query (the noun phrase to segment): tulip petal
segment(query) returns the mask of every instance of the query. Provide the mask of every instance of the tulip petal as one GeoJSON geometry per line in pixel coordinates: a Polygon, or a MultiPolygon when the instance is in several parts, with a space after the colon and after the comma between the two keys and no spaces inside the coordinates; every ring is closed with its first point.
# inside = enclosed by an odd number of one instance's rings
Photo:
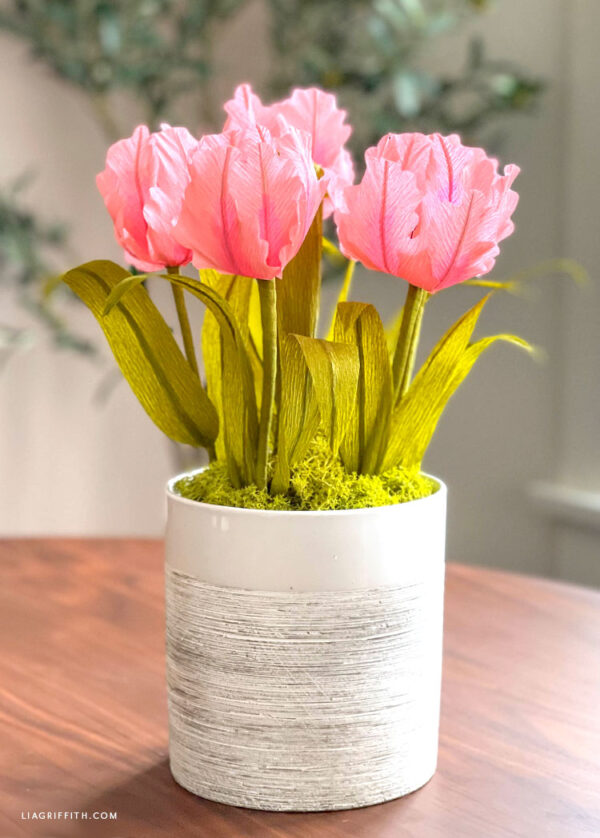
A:
{"type": "Polygon", "coordinates": [[[259,126],[267,129],[273,137],[283,137],[292,129],[306,134],[309,139],[309,157],[324,170],[328,178],[329,191],[324,207],[325,218],[331,214],[345,187],[354,181],[354,168],[351,156],[344,145],[351,133],[351,127],[345,124],[346,111],[339,109],[334,96],[317,88],[295,89],[290,97],[284,101],[265,106],[247,83],[236,87],[233,99],[224,105],[228,116],[224,128],[225,132],[236,129],[250,129],[259,126]]]}
{"type": "Polygon", "coordinates": [[[172,228],[178,216],[185,187],[189,181],[188,164],[189,157],[197,142],[185,128],[172,128],[165,124],[160,132],[151,135],[146,126],[138,126],[131,137],[117,142],[108,149],[105,170],[97,176],[97,184],[113,222],[116,239],[124,249],[127,260],[141,270],[159,270],[165,267],[186,264],[191,260],[191,252],[180,245],[173,239],[172,228]]]}
{"type": "Polygon", "coordinates": [[[510,187],[519,171],[517,166],[507,166],[504,175],[498,175],[497,160],[488,157],[482,149],[463,146],[458,136],[410,134],[397,135],[389,134],[365,154],[367,168],[361,185],[345,188],[336,215],[341,248],[345,254],[361,261],[368,267],[402,277],[415,286],[434,292],[475,276],[482,276],[492,268],[499,252],[498,243],[514,230],[511,218],[519,197],[510,187]],[[407,194],[407,186],[402,186],[402,177],[411,176],[418,194],[407,194]]]}
{"type": "Polygon", "coordinates": [[[180,245],[192,251],[194,265],[199,268],[211,268],[223,273],[239,274],[264,279],[280,277],[286,265],[298,252],[321,202],[328,182],[318,180],[310,158],[309,137],[291,128],[280,137],[274,137],[262,126],[245,130],[236,130],[203,138],[193,155],[190,167],[191,182],[186,191],[180,215],[174,230],[175,237],[180,245]]]}

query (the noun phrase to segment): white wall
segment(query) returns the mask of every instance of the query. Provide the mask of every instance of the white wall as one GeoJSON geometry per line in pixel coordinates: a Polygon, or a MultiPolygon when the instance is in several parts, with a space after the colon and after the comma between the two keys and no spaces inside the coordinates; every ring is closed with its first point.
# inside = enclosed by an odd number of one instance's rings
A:
{"type": "Polygon", "coordinates": [[[574,294],[564,288],[560,301],[559,334],[560,364],[557,371],[557,388],[559,420],[556,461],[549,480],[544,486],[548,503],[540,505],[555,523],[553,530],[555,548],[552,572],[564,578],[600,585],[600,289],[598,285],[600,257],[598,206],[600,195],[600,167],[598,163],[598,138],[600,134],[600,62],[598,48],[598,36],[600,32],[600,5],[594,0],[574,0],[563,7],[565,82],[563,94],[564,118],[564,147],[561,170],[562,244],[589,266],[594,281],[586,293],[574,294]]]}
{"type": "MultiPolygon", "coordinates": [[[[584,397],[596,375],[598,312],[592,291],[585,299],[562,279],[544,280],[534,301],[497,297],[481,321],[485,332],[514,331],[546,348],[547,363],[537,365],[508,346],[490,351],[451,404],[425,463],[450,484],[449,556],[458,560],[596,580],[597,533],[585,537],[576,529],[576,542],[568,543],[568,529],[531,505],[529,487],[533,480],[562,481],[594,491],[600,489],[600,461],[589,451],[596,395],[584,397]],[[582,422],[588,429],[585,445],[579,443],[582,422]]],[[[159,534],[162,526],[162,485],[172,467],[169,449],[124,385],[101,410],[91,402],[101,371],[85,359],[49,351],[45,342],[14,357],[0,377],[0,533],[122,533],[159,534]]],[[[592,269],[597,262],[595,145],[587,130],[598,117],[597,94],[598,61],[593,40],[600,21],[594,0],[498,0],[495,10],[472,27],[482,31],[492,56],[512,58],[551,82],[538,116],[502,123],[504,162],[518,162],[523,171],[516,184],[521,196],[515,236],[504,244],[497,276],[554,255],[580,255],[592,269]]],[[[31,196],[45,216],[68,218],[79,258],[119,257],[92,177],[103,164],[104,143],[83,99],[47,76],[42,67],[31,64],[21,45],[2,38],[0,54],[0,106],[10,128],[0,135],[3,178],[32,165],[41,172],[31,196]]],[[[430,345],[446,325],[472,302],[474,290],[458,289],[434,299],[427,314],[423,344],[430,345]]],[[[373,298],[386,311],[401,303],[404,288],[393,280],[372,275],[358,280],[356,298],[373,298]]],[[[227,78],[220,82],[219,96],[248,74],[258,79],[269,69],[264,52],[248,58],[253,70],[246,70],[244,51],[227,47],[227,78]]],[[[457,70],[468,32],[446,40],[430,59],[457,70]]],[[[230,46],[252,25],[257,33],[265,23],[259,6],[227,36],[230,46]]],[[[0,320],[24,317],[6,297],[0,297],[0,320]]],[[[91,336],[97,329],[84,308],[74,307],[73,314],[91,336]]]]}

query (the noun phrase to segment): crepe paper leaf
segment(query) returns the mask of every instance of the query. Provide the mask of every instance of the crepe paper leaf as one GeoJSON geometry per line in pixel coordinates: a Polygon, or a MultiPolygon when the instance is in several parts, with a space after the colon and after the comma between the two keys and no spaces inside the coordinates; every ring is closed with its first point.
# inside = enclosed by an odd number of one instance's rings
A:
{"type": "Polygon", "coordinates": [[[107,300],[114,288],[131,275],[119,265],[109,261],[97,260],[82,265],[65,273],[62,279],[91,311],[103,330],[116,361],[134,393],[152,420],[169,437],[178,442],[212,449],[218,430],[217,412],[203,388],[199,379],[192,371],[170,330],[144,287],[130,285],[127,297],[116,304],[109,314],[103,315],[107,300]]]}
{"type": "Polygon", "coordinates": [[[526,281],[540,277],[546,277],[553,274],[561,273],[567,275],[579,286],[586,286],[589,282],[589,275],[587,271],[580,263],[575,260],[566,258],[553,258],[539,263],[530,267],[517,272],[510,277],[510,281],[520,284],[526,281]]]}
{"type": "Polygon", "coordinates": [[[404,307],[403,305],[393,318],[385,327],[386,342],[390,359],[391,357],[392,359],[397,345],[404,314],[404,307]]]}
{"type": "Polygon", "coordinates": [[[111,291],[106,301],[102,315],[106,316],[122,298],[125,293],[141,284],[147,280],[149,274],[139,274],[133,275],[128,273],[121,281],[117,283],[111,291]]]}
{"type": "Polygon", "coordinates": [[[335,244],[325,237],[322,237],[322,247],[323,253],[334,266],[343,266],[347,264],[347,259],[335,244]]]}
{"type": "Polygon", "coordinates": [[[355,407],[360,368],[358,347],[344,343],[339,343],[297,335],[293,335],[300,345],[310,374],[320,415],[320,425],[324,432],[333,454],[337,455],[350,423],[355,407]]]}
{"type": "Polygon", "coordinates": [[[251,348],[253,352],[262,364],[263,339],[260,301],[257,282],[253,282],[252,286],[250,298],[248,317],[249,336],[251,348]]]}
{"type": "Polygon", "coordinates": [[[49,300],[52,296],[57,288],[62,285],[62,274],[54,274],[49,276],[43,281],[41,289],[41,297],[43,301],[49,300]]]}
{"type": "MultiPolygon", "coordinates": [[[[241,333],[247,342],[249,336],[248,320],[251,294],[255,281],[247,276],[218,274],[210,281],[210,287],[224,300],[228,303],[241,333]]],[[[214,316],[209,308],[206,314],[209,319],[214,316]]]]}
{"type": "Polygon", "coordinates": [[[263,373],[262,358],[262,326],[258,288],[258,281],[248,277],[237,276],[224,296],[232,305],[237,320],[246,342],[254,377],[257,406],[259,410],[262,392],[262,377],[263,373]]]}
{"type": "MultiPolygon", "coordinates": [[[[230,478],[236,488],[253,482],[258,432],[258,418],[252,368],[245,338],[234,311],[234,306],[209,285],[182,275],[162,274],[164,278],[188,291],[204,303],[219,325],[219,340],[214,342],[220,346],[219,355],[210,351],[205,360],[211,370],[213,397],[220,395],[220,405],[218,409],[223,427],[223,449],[226,456],[230,478]],[[215,368],[219,362],[221,379],[220,390],[215,387],[215,375],[219,374],[215,368]]],[[[229,278],[233,284],[240,282],[240,288],[247,288],[248,278],[229,278]]],[[[247,294],[245,290],[240,292],[240,298],[247,294]]],[[[236,306],[241,305],[236,298],[236,306]]]]}
{"type": "Polygon", "coordinates": [[[198,273],[201,282],[210,286],[216,288],[222,276],[224,276],[217,271],[213,269],[201,269],[198,273]]]}
{"type": "Polygon", "coordinates": [[[462,283],[462,285],[468,286],[485,288],[491,290],[500,290],[517,295],[521,292],[521,285],[517,281],[511,280],[500,281],[481,279],[471,279],[462,283]]]}
{"type": "MultiPolygon", "coordinates": [[[[277,287],[278,339],[281,344],[285,336],[293,333],[309,337],[315,337],[318,318],[321,286],[322,236],[322,207],[320,207],[313,221],[306,237],[299,251],[283,272],[282,278],[277,287]]],[[[282,373],[280,360],[278,373],[275,400],[275,416],[279,417],[282,411],[282,373]]],[[[254,340],[262,347],[262,324],[259,329],[260,309],[255,319],[256,323],[253,331],[256,336],[254,340]]],[[[278,436],[280,425],[278,418],[274,423],[274,448],[279,447],[278,436]]],[[[279,352],[281,356],[281,346],[279,352]]]]}
{"type": "Polygon", "coordinates": [[[384,470],[401,464],[407,468],[418,467],[447,400],[446,387],[452,380],[457,365],[468,344],[482,310],[493,291],[480,300],[470,309],[446,332],[433,349],[423,366],[417,374],[408,391],[395,408],[392,415],[390,438],[383,465],[384,470]]]}
{"type": "Polygon", "coordinates": [[[491,294],[488,294],[458,320],[436,345],[392,415],[390,441],[382,466],[382,471],[400,465],[408,470],[418,470],[442,414],[450,398],[464,380],[483,351],[500,339],[532,352],[532,348],[527,342],[516,336],[503,334],[484,338],[472,344],[469,341],[482,310],[491,294]]]}
{"type": "Polygon", "coordinates": [[[518,295],[524,295],[524,285],[527,281],[560,273],[569,276],[578,286],[586,286],[589,281],[589,274],[581,264],[575,260],[564,258],[557,258],[544,261],[516,273],[507,279],[501,280],[471,279],[462,284],[502,290],[518,295]]]}
{"type": "MultiPolygon", "coordinates": [[[[202,332],[202,350],[208,395],[218,411],[220,423],[220,431],[215,447],[217,459],[225,461],[227,458],[225,440],[225,426],[223,411],[222,381],[227,372],[223,365],[224,355],[222,348],[221,327],[218,319],[209,308],[205,314],[202,332]]],[[[245,339],[248,332],[247,325],[250,293],[254,283],[250,278],[233,275],[225,275],[209,270],[199,272],[202,279],[222,298],[228,302],[242,334],[245,339]]]]}
{"type": "Polygon", "coordinates": [[[283,335],[279,340],[281,406],[278,418],[277,449],[277,459],[270,491],[275,494],[284,494],[289,486],[291,468],[305,457],[311,443],[317,434],[320,416],[315,393],[301,347],[295,337],[283,335]]]}
{"type": "Polygon", "coordinates": [[[334,333],[335,341],[356,346],[358,350],[360,366],[355,410],[341,448],[342,461],[348,471],[366,474],[377,472],[387,446],[393,395],[391,365],[383,325],[377,311],[373,305],[355,302],[343,302],[338,305],[334,333]]]}
{"type": "Polygon", "coordinates": [[[351,286],[356,262],[352,260],[348,260],[343,282],[337,299],[336,306],[333,313],[329,329],[327,335],[327,340],[333,340],[334,331],[337,312],[337,307],[342,303],[347,301],[351,286]]]}
{"type": "Polygon", "coordinates": [[[311,337],[315,336],[318,317],[321,282],[322,230],[322,210],[319,209],[304,241],[297,254],[284,270],[282,280],[278,281],[277,292],[278,325],[280,334],[297,334],[311,337]]]}

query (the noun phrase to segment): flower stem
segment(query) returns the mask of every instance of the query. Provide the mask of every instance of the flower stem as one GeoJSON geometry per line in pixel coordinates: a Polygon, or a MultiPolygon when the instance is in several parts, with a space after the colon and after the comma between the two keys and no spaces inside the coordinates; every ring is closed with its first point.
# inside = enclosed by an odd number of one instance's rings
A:
{"type": "Polygon", "coordinates": [[[409,284],[397,343],[393,360],[393,379],[396,404],[406,392],[410,384],[420,335],[421,326],[425,305],[430,295],[427,291],[409,284]]]}
{"type": "MultiPolygon", "coordinates": [[[[199,371],[190,324],[184,297],[184,292],[182,288],[171,283],[172,292],[179,321],[186,356],[189,363],[195,373],[199,376],[199,371]]],[[[168,267],[167,272],[171,275],[179,275],[179,267],[168,267]]]]}
{"type": "Polygon", "coordinates": [[[269,440],[273,418],[278,360],[277,327],[276,280],[259,280],[258,284],[263,337],[263,373],[262,394],[255,481],[258,488],[265,488],[267,484],[267,467],[269,440]]]}

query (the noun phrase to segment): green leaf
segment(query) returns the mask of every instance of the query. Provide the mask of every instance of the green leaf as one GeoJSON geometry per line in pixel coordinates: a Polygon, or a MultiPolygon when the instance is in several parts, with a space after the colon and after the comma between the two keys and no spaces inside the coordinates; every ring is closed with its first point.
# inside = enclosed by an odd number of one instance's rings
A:
{"type": "Polygon", "coordinates": [[[335,308],[331,320],[330,326],[326,338],[328,340],[334,340],[334,331],[337,312],[337,307],[342,303],[347,301],[349,295],[356,262],[352,260],[348,260],[343,282],[339,292],[335,308]]]}
{"type": "Polygon", "coordinates": [[[485,288],[491,290],[502,290],[514,294],[520,293],[520,286],[517,281],[509,280],[500,281],[485,279],[473,279],[464,281],[461,285],[485,288]]]}
{"type": "Polygon", "coordinates": [[[272,493],[285,493],[289,487],[290,471],[294,464],[303,459],[318,430],[319,424],[319,411],[313,385],[300,345],[294,337],[285,335],[279,339],[281,404],[278,422],[277,460],[271,486],[272,493]]]}
{"type": "Polygon", "coordinates": [[[109,314],[114,307],[128,291],[145,282],[148,278],[148,274],[138,274],[134,275],[127,273],[127,275],[119,282],[114,287],[110,293],[104,305],[103,316],[109,314]]]}
{"type": "MultiPolygon", "coordinates": [[[[262,362],[253,345],[250,328],[252,317],[252,297],[256,290],[256,282],[250,278],[238,275],[226,275],[213,271],[201,271],[199,275],[224,299],[229,303],[247,348],[253,372],[257,409],[260,409],[260,398],[262,386],[262,362]]],[[[202,332],[202,349],[208,394],[219,412],[220,427],[224,429],[222,413],[222,399],[221,384],[226,371],[223,367],[223,354],[221,347],[220,324],[209,309],[205,315],[202,332]]],[[[216,445],[217,459],[226,460],[225,436],[224,431],[219,434],[216,445]]],[[[260,323],[260,310],[258,315],[260,323]]]]}
{"type": "Polygon", "coordinates": [[[219,402],[218,410],[222,424],[223,435],[221,452],[226,455],[231,482],[237,487],[253,483],[258,431],[258,418],[252,365],[244,332],[236,313],[247,311],[250,279],[243,277],[223,277],[223,287],[229,288],[230,302],[209,285],[184,276],[167,274],[162,276],[172,283],[183,288],[203,302],[214,317],[219,328],[212,332],[213,345],[209,343],[210,330],[203,338],[203,349],[207,375],[211,381],[212,397],[219,402]]]}
{"type": "Polygon", "coordinates": [[[404,314],[404,306],[402,306],[393,318],[385,326],[386,343],[387,345],[389,357],[392,359],[397,345],[404,314]]]}
{"type": "Polygon", "coordinates": [[[251,292],[248,316],[249,337],[252,350],[255,355],[262,364],[263,338],[261,313],[258,286],[258,282],[253,282],[251,292]]]}
{"type": "Polygon", "coordinates": [[[346,265],[347,259],[335,244],[325,237],[322,237],[322,247],[323,253],[332,264],[340,267],[346,265]]]}
{"type": "Polygon", "coordinates": [[[393,412],[389,445],[382,466],[384,470],[400,465],[409,470],[419,469],[424,455],[434,433],[438,422],[450,398],[466,377],[481,354],[497,340],[506,341],[531,352],[532,348],[527,342],[515,336],[503,334],[484,338],[472,344],[469,342],[481,312],[491,294],[488,294],[460,318],[442,338],[434,348],[405,395],[393,412]]]}
{"type": "Polygon", "coordinates": [[[392,405],[392,372],[383,324],[374,306],[355,302],[343,302],[338,305],[333,338],[338,342],[357,346],[360,366],[355,411],[341,449],[342,460],[347,470],[359,473],[374,473],[378,471],[387,446],[392,405]]]}
{"type": "Polygon", "coordinates": [[[299,251],[283,272],[282,280],[277,282],[277,300],[279,332],[283,334],[298,334],[314,338],[318,319],[321,279],[322,231],[322,212],[320,208],[299,251]]]}
{"type": "Polygon", "coordinates": [[[320,415],[320,423],[333,453],[337,456],[341,444],[347,432],[354,411],[360,370],[358,350],[356,346],[344,343],[338,343],[297,335],[292,335],[299,343],[310,374],[320,415]]]}
{"type": "MultiPolygon", "coordinates": [[[[215,450],[217,459],[226,461],[225,438],[225,425],[223,419],[222,388],[223,371],[223,354],[221,346],[221,328],[219,322],[213,313],[208,308],[204,317],[202,332],[202,353],[208,394],[219,415],[219,434],[216,441],[215,450]]],[[[200,274],[203,282],[215,290],[224,300],[235,284],[236,276],[222,275],[217,272],[203,270],[200,274]]]]}
{"type": "MultiPolygon", "coordinates": [[[[293,461],[295,449],[302,450],[303,442],[297,442],[302,430],[297,427],[296,420],[298,415],[312,416],[314,412],[312,404],[298,405],[296,394],[290,390],[291,384],[307,397],[310,392],[310,381],[307,366],[297,366],[298,353],[285,344],[287,336],[293,333],[310,338],[314,337],[317,326],[321,288],[322,226],[322,208],[319,208],[306,237],[296,256],[284,269],[281,281],[277,281],[278,346],[279,364],[275,402],[275,448],[279,453],[279,464],[275,484],[278,492],[284,492],[289,482],[289,467],[293,461]],[[289,361],[293,367],[286,372],[283,367],[289,361]],[[292,398],[292,404],[286,405],[285,400],[292,398]],[[283,443],[279,438],[283,432],[283,443]],[[287,428],[282,427],[287,422],[287,428]]],[[[257,301],[252,298],[251,341],[258,346],[262,346],[262,329],[257,301]]],[[[306,429],[310,436],[312,425],[306,429]]]]}
{"type": "Polygon", "coordinates": [[[533,279],[555,275],[560,273],[570,277],[578,286],[585,287],[589,281],[589,275],[585,268],[576,260],[565,258],[554,258],[541,262],[517,272],[507,279],[498,280],[481,278],[477,278],[465,281],[463,285],[502,290],[518,295],[523,295],[525,291],[525,283],[533,279]]]}
{"type": "Polygon", "coordinates": [[[112,290],[132,275],[113,262],[97,260],[84,264],[66,273],[62,279],[93,313],[103,330],[117,363],[136,396],[150,417],[165,434],[177,442],[212,448],[218,432],[217,414],[200,381],[187,362],[169,328],[143,286],[130,284],[128,296],[116,304],[107,316],[102,315],[112,290]]]}

